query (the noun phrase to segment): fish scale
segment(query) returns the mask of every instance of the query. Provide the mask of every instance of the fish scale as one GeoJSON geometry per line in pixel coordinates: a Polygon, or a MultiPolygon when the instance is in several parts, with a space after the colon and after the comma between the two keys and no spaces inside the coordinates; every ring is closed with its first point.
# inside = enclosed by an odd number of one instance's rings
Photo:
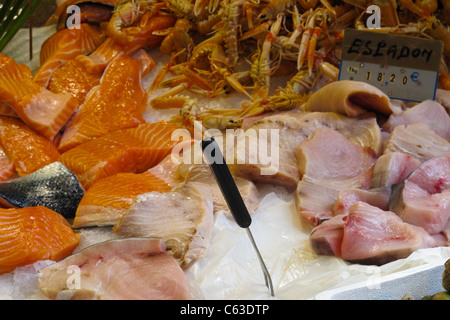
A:
{"type": "Polygon", "coordinates": [[[38,206],[44,206],[57,212],[66,218],[74,218],[77,206],[84,194],[84,191],[76,176],[60,162],[54,162],[26,176],[10,180],[0,183],[0,194],[1,202],[9,206],[20,208],[38,206]]]}

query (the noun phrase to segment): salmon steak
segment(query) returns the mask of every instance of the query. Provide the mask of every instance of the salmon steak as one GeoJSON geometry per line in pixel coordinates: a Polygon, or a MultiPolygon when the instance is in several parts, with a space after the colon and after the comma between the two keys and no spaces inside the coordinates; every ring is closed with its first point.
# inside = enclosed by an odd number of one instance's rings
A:
{"type": "Polygon", "coordinates": [[[163,193],[169,191],[183,181],[177,174],[177,169],[182,160],[180,156],[173,152],[163,159],[159,164],[144,172],[139,174],[131,173],[119,173],[95,182],[84,195],[77,207],[76,214],[72,227],[77,228],[91,226],[111,226],[116,224],[125,215],[133,201],[140,194],[151,192],[159,192],[163,193]]]}
{"type": "Polygon", "coordinates": [[[30,76],[31,72],[28,67],[17,63],[11,58],[0,53],[0,101],[9,104],[24,122],[48,139],[53,139],[66,123],[76,109],[79,105],[78,100],[69,95],[53,93],[45,88],[37,84],[30,76]]]}
{"type": "Polygon", "coordinates": [[[110,133],[96,139],[91,140],[65,152],[60,156],[60,161],[76,175],[85,190],[88,190],[91,185],[98,180],[115,174],[121,172],[141,173],[156,165],[168,155],[177,142],[171,139],[172,133],[179,128],[178,126],[164,121],[153,123],[144,123],[135,128],[125,129],[110,133]]]}
{"type": "Polygon", "coordinates": [[[100,81],[102,74],[101,72],[93,74],[87,72],[77,60],[73,59],[66,62],[54,71],[50,79],[47,87],[51,92],[61,94],[69,94],[78,100],[80,104],[84,101],[86,96],[92,88],[100,84],[100,81]]]}
{"type": "Polygon", "coordinates": [[[87,24],[80,24],[78,28],[70,28],[61,30],[50,37],[43,43],[40,53],[40,59],[41,65],[34,77],[35,82],[46,88],[51,77],[53,72],[65,62],[74,58],[79,55],[89,53],[93,51],[104,41],[105,37],[101,30],[98,26],[87,24]]]}
{"type": "Polygon", "coordinates": [[[62,136],[59,146],[59,150],[63,152],[92,139],[103,136],[107,133],[123,129],[135,127],[144,122],[142,115],[145,111],[147,99],[147,93],[143,88],[141,82],[141,71],[142,63],[138,60],[132,58],[125,54],[121,54],[109,65],[101,79],[100,85],[92,89],[89,93],[86,99],[66,128],[62,136]]]}
{"type": "Polygon", "coordinates": [[[82,198],[77,208],[73,226],[75,228],[91,226],[111,226],[116,224],[128,210],[134,199],[141,194],[151,192],[166,192],[172,190],[171,186],[150,172],[145,172],[140,174],[130,173],[119,173],[115,175],[101,179],[92,185],[82,198]]]}
{"type": "Polygon", "coordinates": [[[51,141],[44,137],[24,123],[21,119],[8,117],[4,116],[0,116],[0,144],[3,148],[6,154],[12,162],[19,176],[23,176],[31,173],[59,159],[60,153],[51,141]]]}
{"type": "Polygon", "coordinates": [[[13,208],[7,209],[0,209],[0,273],[5,273],[10,272],[17,267],[27,265],[40,260],[49,260],[58,261],[70,255],[79,242],[79,235],[74,232],[66,220],[59,214],[45,207],[40,206],[17,209],[13,208]]]}

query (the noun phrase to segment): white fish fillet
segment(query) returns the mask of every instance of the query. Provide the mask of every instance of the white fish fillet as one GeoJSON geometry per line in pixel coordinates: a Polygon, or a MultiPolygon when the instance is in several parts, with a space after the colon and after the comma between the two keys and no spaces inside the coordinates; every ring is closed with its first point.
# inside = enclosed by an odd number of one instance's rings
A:
{"type": "Polygon", "coordinates": [[[213,227],[213,201],[208,185],[200,183],[188,182],[177,187],[168,193],[149,192],[138,196],[120,221],[114,226],[113,231],[121,237],[153,237],[163,239],[169,252],[178,260],[183,269],[187,268],[194,262],[205,255],[209,245],[209,240],[213,227]]]}
{"type": "Polygon", "coordinates": [[[418,122],[407,126],[402,125],[397,126],[393,131],[388,141],[386,149],[384,153],[396,152],[400,152],[408,154],[416,158],[420,161],[423,162],[436,157],[444,156],[450,154],[450,143],[446,140],[438,135],[425,124],[421,122],[418,122]]]}
{"type": "Polygon", "coordinates": [[[391,115],[383,126],[382,129],[390,133],[397,125],[409,125],[418,122],[422,122],[427,125],[440,136],[446,140],[450,140],[450,117],[444,107],[439,103],[433,100],[426,100],[413,107],[406,110],[399,114],[391,115]]]}
{"type": "Polygon", "coordinates": [[[114,300],[118,299],[149,300],[189,299],[189,285],[184,273],[173,256],[166,252],[165,244],[161,239],[141,238],[129,238],[102,242],[88,247],[62,261],[39,270],[38,279],[39,288],[44,295],[51,299],[73,299],[80,300],[91,299],[114,300]]]}

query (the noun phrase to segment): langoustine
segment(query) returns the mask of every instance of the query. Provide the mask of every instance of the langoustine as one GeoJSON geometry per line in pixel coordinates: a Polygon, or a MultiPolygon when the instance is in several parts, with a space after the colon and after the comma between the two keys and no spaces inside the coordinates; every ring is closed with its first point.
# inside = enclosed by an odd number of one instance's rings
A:
{"type": "Polygon", "coordinates": [[[157,12],[147,11],[136,22],[137,26],[133,27],[134,32],[132,35],[130,40],[126,42],[120,42],[116,40],[114,34],[110,34],[102,44],[93,52],[87,56],[81,55],[76,58],[84,67],[89,73],[95,73],[102,72],[106,67],[116,56],[122,52],[131,55],[142,48],[151,48],[161,43],[164,37],[156,34],[158,30],[163,30],[172,27],[176,20],[174,16],[170,15],[161,15],[157,12]]]}

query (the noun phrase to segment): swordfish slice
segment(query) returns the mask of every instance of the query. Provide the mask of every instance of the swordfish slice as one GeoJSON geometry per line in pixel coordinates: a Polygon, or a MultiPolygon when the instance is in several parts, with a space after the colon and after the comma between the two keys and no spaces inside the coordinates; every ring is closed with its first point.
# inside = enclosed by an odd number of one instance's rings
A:
{"type": "Polygon", "coordinates": [[[59,31],[46,40],[41,47],[41,65],[34,77],[34,81],[41,86],[46,87],[53,72],[65,62],[72,59],[81,54],[89,53],[99,46],[104,40],[104,36],[99,27],[88,24],[80,24],[78,28],[69,28],[59,31]]]}
{"type": "Polygon", "coordinates": [[[343,135],[335,130],[324,128],[319,128],[309,137],[301,142],[296,155],[298,163],[299,172],[302,178],[298,184],[295,194],[296,207],[301,218],[311,225],[317,225],[323,220],[329,218],[333,215],[332,210],[334,204],[338,197],[340,191],[350,188],[368,189],[372,178],[373,168],[376,160],[376,156],[371,148],[363,147],[352,142],[343,135]]]}
{"type": "Polygon", "coordinates": [[[424,162],[435,157],[441,157],[450,154],[450,143],[446,140],[437,134],[425,124],[421,122],[418,122],[407,126],[403,125],[398,125],[392,132],[389,139],[384,153],[396,152],[400,152],[408,154],[414,157],[420,161],[424,162]]]}
{"type": "Polygon", "coordinates": [[[180,127],[164,121],[153,123],[144,123],[135,128],[126,129],[113,132],[96,139],[91,140],[65,152],[60,156],[60,161],[76,175],[86,191],[97,180],[122,172],[141,173],[156,165],[167,156],[178,142],[171,139],[173,132],[180,127]]]}
{"type": "Polygon", "coordinates": [[[416,168],[420,166],[420,161],[410,155],[404,153],[398,152],[392,152],[381,155],[377,160],[374,168],[373,177],[371,184],[371,188],[375,188],[390,187],[396,184],[401,182],[409,176],[416,168]]]}
{"type": "Polygon", "coordinates": [[[189,299],[189,286],[185,275],[176,261],[166,250],[164,242],[160,239],[142,238],[123,239],[111,240],[93,245],[67,258],[62,261],[39,270],[38,277],[38,285],[41,292],[50,299],[97,300],[174,300],[189,299]]]}
{"type": "Polygon", "coordinates": [[[30,72],[27,68],[22,65],[18,64],[11,58],[5,55],[0,54],[0,100],[10,105],[17,113],[22,120],[49,140],[53,139],[65,124],[79,105],[79,101],[70,95],[53,93],[45,88],[40,86],[29,76],[30,72]]]}
{"type": "Polygon", "coordinates": [[[388,187],[381,187],[375,189],[365,190],[354,188],[345,189],[340,191],[338,197],[336,201],[333,205],[332,211],[334,216],[347,213],[349,209],[355,202],[362,201],[383,210],[389,210],[389,201],[391,193],[391,189],[388,187]]]}
{"type": "Polygon", "coordinates": [[[123,129],[135,127],[144,122],[142,115],[145,111],[147,99],[147,92],[143,89],[141,81],[142,77],[141,69],[142,63],[138,60],[132,58],[125,54],[121,54],[109,65],[100,81],[100,85],[92,89],[81,106],[65,129],[59,145],[59,150],[63,152],[92,139],[105,135],[107,133],[123,129]]]}
{"type": "Polygon", "coordinates": [[[427,125],[440,136],[446,140],[450,140],[450,117],[444,107],[439,103],[433,100],[425,100],[417,105],[404,111],[399,114],[391,115],[387,121],[383,126],[383,131],[392,132],[397,125],[409,125],[418,122],[422,122],[427,125]]]}
{"type": "MultiPolygon", "coordinates": [[[[366,115],[356,118],[352,118],[332,112],[281,112],[273,115],[267,116],[255,122],[247,129],[246,133],[259,132],[259,130],[273,130],[279,133],[279,143],[271,142],[275,139],[269,139],[267,150],[273,150],[273,154],[279,153],[278,172],[273,175],[262,175],[260,170],[266,166],[250,163],[240,158],[238,152],[232,168],[235,175],[248,179],[254,182],[260,182],[272,184],[281,185],[291,190],[295,190],[300,179],[297,165],[296,152],[301,142],[314,133],[317,128],[330,128],[339,132],[354,143],[371,149],[377,154],[381,153],[382,142],[380,129],[373,115],[366,115]]],[[[246,155],[251,154],[246,149],[246,155]]]]}
{"type": "Polygon", "coordinates": [[[194,262],[205,255],[208,248],[213,227],[213,200],[207,184],[191,182],[179,186],[172,191],[165,193],[152,192],[140,195],[135,200],[128,211],[119,222],[114,226],[113,231],[121,237],[154,237],[163,239],[166,244],[167,248],[180,264],[183,269],[187,269],[194,262]]]}
{"type": "Polygon", "coordinates": [[[357,202],[349,208],[348,213],[335,216],[314,228],[310,236],[310,244],[316,253],[322,255],[334,255],[356,263],[381,265],[397,259],[405,258],[417,249],[434,247],[436,243],[435,239],[422,228],[403,222],[395,213],[383,210],[363,202],[357,202]]]}
{"type": "Polygon", "coordinates": [[[404,221],[421,227],[431,234],[436,234],[444,231],[448,221],[450,221],[450,156],[444,156],[431,159],[425,162],[419,167],[404,181],[396,185],[393,189],[390,205],[390,210],[398,214],[404,221]]]}
{"type": "Polygon", "coordinates": [[[372,170],[377,158],[374,152],[369,148],[364,148],[353,143],[342,134],[334,130],[325,128],[319,128],[309,137],[301,142],[296,154],[298,168],[301,176],[306,175],[315,179],[324,180],[337,180],[358,179],[357,183],[362,188],[369,188],[372,177],[372,170]]]}
{"type": "Polygon", "coordinates": [[[436,244],[435,239],[426,232],[423,228],[409,224],[401,220],[395,213],[388,211],[384,211],[363,202],[357,202],[349,209],[349,213],[344,225],[344,230],[341,248],[341,257],[346,260],[363,263],[375,264],[380,265],[398,259],[405,258],[417,249],[434,247],[436,244]]]}

